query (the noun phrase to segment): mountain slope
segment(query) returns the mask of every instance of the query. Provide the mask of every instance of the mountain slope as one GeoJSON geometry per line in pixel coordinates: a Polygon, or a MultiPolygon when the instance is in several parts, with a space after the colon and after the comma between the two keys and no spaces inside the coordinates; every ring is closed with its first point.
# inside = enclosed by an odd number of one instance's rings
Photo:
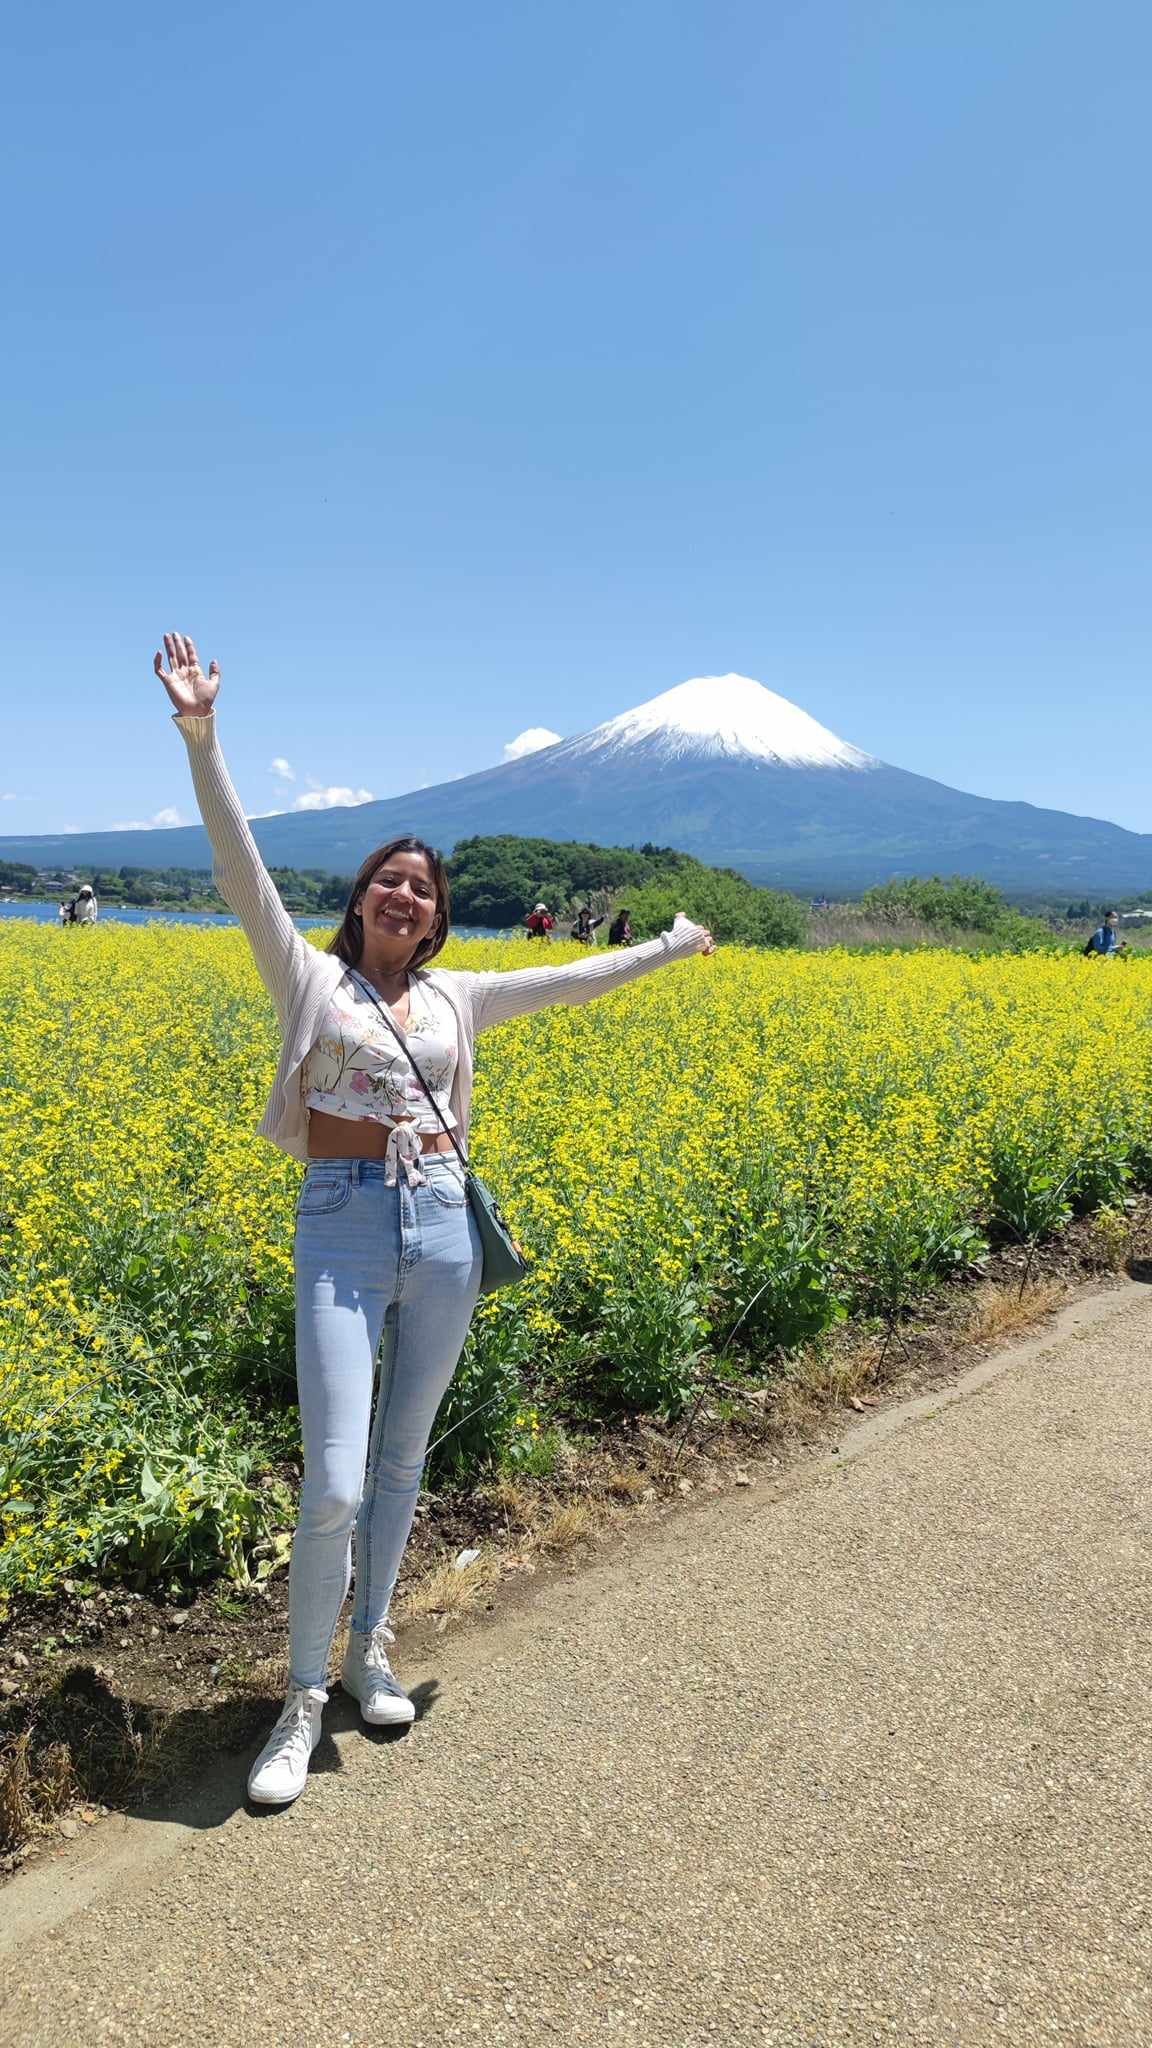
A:
{"type": "MultiPolygon", "coordinates": [[[[350,873],[371,846],[401,831],[415,832],[448,850],[462,837],[506,833],[621,844],[670,844],[711,863],[736,867],[754,880],[800,890],[852,891],[894,875],[932,872],[980,874],[1011,892],[1126,893],[1152,885],[1152,838],[1099,820],[971,795],[881,762],[838,738],[789,701],[746,677],[693,679],[589,731],[519,760],[441,785],[343,810],[284,814],[254,821],[253,832],[269,863],[350,873]]],[[[0,840],[0,856],[45,865],[209,866],[208,840],[199,827],[0,840]]]]}

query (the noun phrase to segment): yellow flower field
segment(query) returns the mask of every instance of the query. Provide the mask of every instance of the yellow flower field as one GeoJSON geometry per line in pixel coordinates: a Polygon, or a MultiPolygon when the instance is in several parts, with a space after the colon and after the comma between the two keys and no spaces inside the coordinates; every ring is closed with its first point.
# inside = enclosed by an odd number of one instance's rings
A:
{"type": "MultiPolygon", "coordinates": [[[[457,1427],[445,1457],[515,1461],[543,1440],[524,1415],[591,1417],[610,1408],[674,1412],[691,1393],[702,1355],[725,1340],[747,1371],[850,1311],[894,1313],[935,1275],[970,1264],[990,1231],[1026,1239],[1152,1178],[1152,964],[1033,955],[770,953],[732,950],[665,971],[586,1009],[545,1011],[480,1041],[474,1155],[536,1259],[526,1286],[486,1301],[440,1427],[457,1427]]],[[[0,928],[0,1587],[47,1590],[67,1572],[196,1573],[223,1559],[243,1573],[272,1510],[254,1477],[267,1446],[291,1444],[291,1226],[298,1167],[252,1136],[277,1055],[273,1015],[238,931],[114,926],[68,932],[14,921],[0,928]]],[[[443,964],[509,967],[529,957],[520,943],[453,946],[443,964]]]]}

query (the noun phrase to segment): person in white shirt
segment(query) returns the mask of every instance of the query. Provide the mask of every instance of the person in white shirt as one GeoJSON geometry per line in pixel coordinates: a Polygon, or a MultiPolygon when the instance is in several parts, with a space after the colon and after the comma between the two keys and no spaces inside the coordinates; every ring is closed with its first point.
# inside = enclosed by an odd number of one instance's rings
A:
{"type": "Polygon", "coordinates": [[[93,925],[97,922],[98,910],[97,900],[92,885],[85,884],[80,889],[75,900],[74,921],[81,925],[93,925]]]}
{"type": "Polygon", "coordinates": [[[284,1044],[259,1133],[306,1164],[295,1226],[296,1358],[304,1450],[304,1478],[290,1570],[290,1676],[285,1706],[249,1777],[249,1794],[257,1803],[285,1804],[301,1792],[321,1729],[330,1648],[348,1589],[354,1537],[357,1590],[342,1681],[371,1725],[408,1724],[415,1710],[388,1663],[389,1605],[413,1519],[431,1428],[462,1351],[481,1283],[482,1249],[456,1147],[466,1155],[476,1033],[554,1003],[586,1003],[665,964],[715,950],[709,931],[678,916],[671,931],[628,952],[506,972],[428,971],[449,935],[449,885],[440,856],[418,839],[402,836],[368,854],[355,879],[339,929],[326,952],[317,950],[295,929],[267,872],[225,767],[214,724],[220,670],[202,671],[192,640],[171,633],[153,660],[187,747],[195,791],[213,849],[215,884],[239,919],[278,1015],[284,1044]],[[382,1340],[378,1391],[372,1423],[376,1357],[382,1340]]]}

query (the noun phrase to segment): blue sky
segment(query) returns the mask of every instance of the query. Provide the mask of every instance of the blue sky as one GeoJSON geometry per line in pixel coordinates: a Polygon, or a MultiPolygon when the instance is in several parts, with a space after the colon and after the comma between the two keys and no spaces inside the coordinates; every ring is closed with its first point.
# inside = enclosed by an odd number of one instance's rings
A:
{"type": "Polygon", "coordinates": [[[7,180],[21,194],[7,231],[2,546],[7,681],[0,739],[0,834],[193,815],[186,765],[149,662],[165,626],[189,630],[224,666],[221,725],[236,781],[253,812],[339,788],[385,795],[492,764],[524,727],[574,733],[692,675],[735,670],[761,678],[863,749],[959,786],[1152,826],[1149,743],[1152,282],[1147,257],[1149,13],[1134,4],[699,0],[405,9],[206,4],[174,21],[151,7],[63,3],[20,13],[5,34],[7,180]]]}

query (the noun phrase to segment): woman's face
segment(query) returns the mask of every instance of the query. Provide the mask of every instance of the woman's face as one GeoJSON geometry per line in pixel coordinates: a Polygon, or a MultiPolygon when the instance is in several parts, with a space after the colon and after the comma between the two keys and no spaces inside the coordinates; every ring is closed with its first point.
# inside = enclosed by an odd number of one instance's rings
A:
{"type": "Polygon", "coordinates": [[[366,938],[370,934],[389,943],[403,942],[413,951],[428,934],[437,917],[437,895],[435,883],[426,856],[420,852],[402,851],[392,855],[378,868],[358,904],[366,938]]]}

